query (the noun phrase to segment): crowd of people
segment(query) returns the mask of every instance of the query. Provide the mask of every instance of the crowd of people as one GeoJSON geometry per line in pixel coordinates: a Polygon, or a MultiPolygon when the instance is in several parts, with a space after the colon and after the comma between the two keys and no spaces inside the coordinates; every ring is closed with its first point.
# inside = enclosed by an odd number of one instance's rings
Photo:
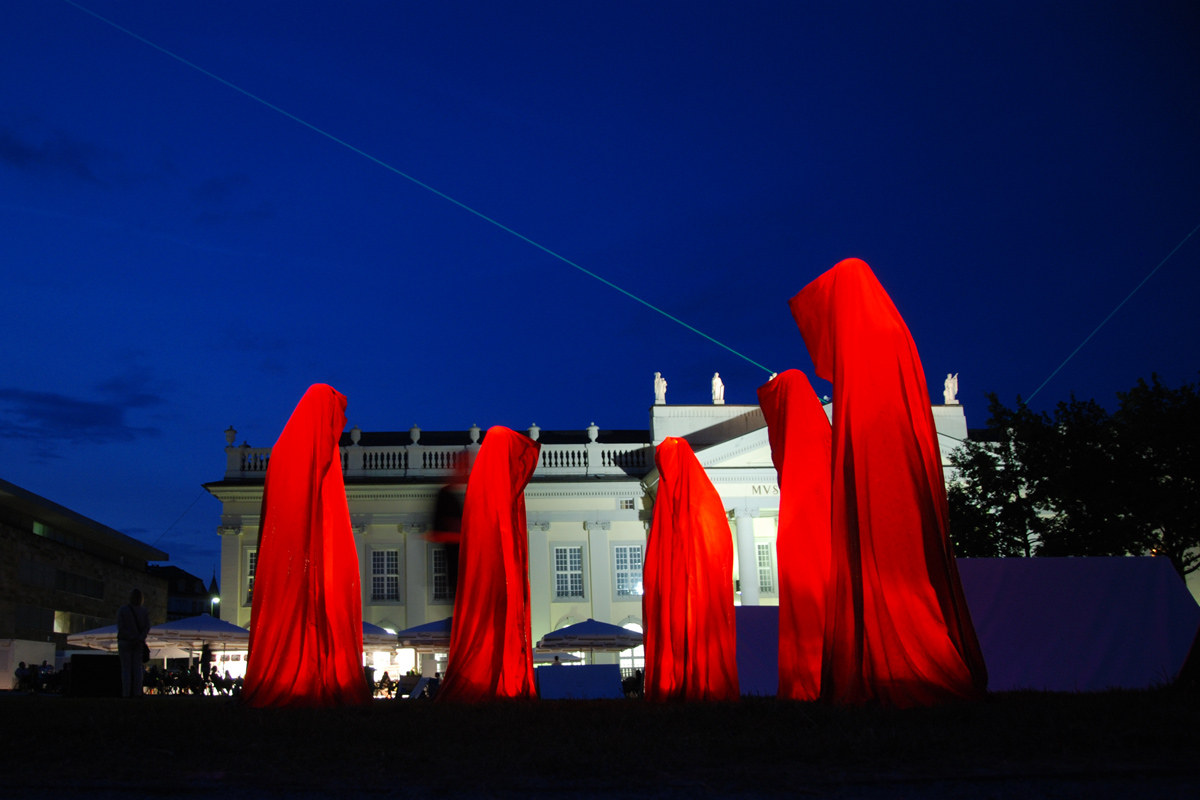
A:
{"type": "Polygon", "coordinates": [[[243,682],[241,677],[233,678],[227,669],[223,674],[206,663],[201,668],[189,667],[178,669],[163,669],[156,664],[149,667],[144,680],[144,684],[148,694],[161,695],[199,695],[236,697],[240,692],[243,682]]]}
{"type": "Polygon", "coordinates": [[[17,681],[16,690],[20,692],[33,693],[56,693],[63,690],[64,681],[69,679],[69,673],[65,667],[63,672],[55,670],[54,666],[44,660],[40,665],[34,664],[27,665],[22,660],[14,674],[17,681]]]}

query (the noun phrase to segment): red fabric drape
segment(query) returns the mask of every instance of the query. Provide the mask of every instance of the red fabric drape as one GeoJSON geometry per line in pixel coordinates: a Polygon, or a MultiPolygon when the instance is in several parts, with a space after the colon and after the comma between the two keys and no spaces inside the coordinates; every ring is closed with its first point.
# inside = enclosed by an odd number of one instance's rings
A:
{"type": "Polygon", "coordinates": [[[311,385],[294,411],[272,451],[264,485],[249,644],[249,660],[241,700],[253,707],[322,706],[370,702],[362,665],[362,627],[359,567],[343,481],[338,440],[345,423],[346,398],[328,385],[311,385]]]}
{"type": "Polygon", "coordinates": [[[645,698],[650,701],[685,700],[736,700],[739,696],[736,656],[736,633],[732,584],[733,551],[732,536],[723,503],[686,441],[667,437],[656,450],[656,462],[660,475],[644,565],[643,615],[645,626],[645,698]]]}
{"type": "Polygon", "coordinates": [[[447,672],[437,700],[476,702],[504,698],[528,698],[536,696],[533,680],[533,646],[531,633],[527,522],[523,492],[537,465],[540,446],[527,437],[500,426],[489,428],[478,454],[468,482],[462,519],[458,590],[456,594],[447,672]]]}
{"type": "Polygon", "coordinates": [[[962,590],[948,535],[948,512],[939,450],[924,373],[914,341],[895,306],[865,262],[848,258],[807,286],[789,302],[819,376],[833,383],[834,401],[832,435],[832,566],[827,609],[821,693],[834,701],[854,703],[875,700],[902,707],[979,696],[986,687],[986,670],[962,590]]]}
{"type": "Polygon", "coordinates": [[[797,700],[814,700],[819,697],[826,608],[826,594],[829,581],[831,549],[830,510],[831,497],[830,476],[831,427],[823,407],[804,374],[794,369],[785,371],[758,389],[759,403],[767,422],[772,458],[778,474],[780,497],[777,539],[777,559],[779,578],[779,697],[797,700]]]}

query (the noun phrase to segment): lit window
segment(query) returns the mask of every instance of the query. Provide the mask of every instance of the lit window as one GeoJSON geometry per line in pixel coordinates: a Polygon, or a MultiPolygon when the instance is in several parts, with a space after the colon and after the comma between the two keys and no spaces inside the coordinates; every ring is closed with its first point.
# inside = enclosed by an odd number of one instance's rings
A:
{"type": "Polygon", "coordinates": [[[247,552],[247,588],[245,604],[252,605],[252,597],[255,578],[257,559],[257,550],[252,550],[247,552]]]}
{"type": "Polygon", "coordinates": [[[448,601],[453,599],[450,592],[447,550],[442,547],[434,547],[431,552],[432,592],[432,601],[448,601]]]}
{"type": "Polygon", "coordinates": [[[760,593],[770,594],[774,592],[774,573],[772,561],[771,547],[769,543],[759,543],[756,545],[757,567],[760,593]]]}
{"type": "Polygon", "coordinates": [[[372,601],[399,601],[399,550],[374,550],[372,554],[372,601]]]}
{"type": "Polygon", "coordinates": [[[582,547],[578,546],[554,547],[555,577],[555,594],[558,599],[584,598],[582,566],[582,547]]]}
{"type": "Polygon", "coordinates": [[[621,596],[639,596],[643,595],[642,570],[642,545],[621,545],[615,547],[615,561],[616,595],[621,596]]]}

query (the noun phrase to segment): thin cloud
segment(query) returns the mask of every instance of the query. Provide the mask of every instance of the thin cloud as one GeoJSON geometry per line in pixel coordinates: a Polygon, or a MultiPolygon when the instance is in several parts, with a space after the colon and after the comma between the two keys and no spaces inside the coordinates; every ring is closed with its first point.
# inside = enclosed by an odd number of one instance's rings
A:
{"type": "Polygon", "coordinates": [[[145,383],[132,376],[118,376],[103,382],[96,387],[100,399],[87,399],[54,392],[42,392],[13,387],[0,387],[0,438],[40,441],[52,445],[58,443],[85,444],[104,444],[116,442],[130,442],[142,438],[158,436],[161,432],[157,427],[136,425],[130,422],[127,415],[131,410],[152,408],[166,403],[163,396],[147,389],[145,383]]]}
{"type": "Polygon", "coordinates": [[[215,204],[222,204],[228,202],[236,192],[250,183],[248,176],[242,173],[236,173],[225,177],[213,177],[206,180],[192,191],[194,199],[201,202],[215,204]]]}
{"type": "Polygon", "coordinates": [[[111,154],[92,144],[71,137],[61,132],[46,136],[39,141],[29,137],[24,137],[12,126],[0,126],[0,163],[6,163],[24,171],[41,174],[61,174],[99,185],[105,183],[97,176],[97,166],[112,159],[111,154]]]}

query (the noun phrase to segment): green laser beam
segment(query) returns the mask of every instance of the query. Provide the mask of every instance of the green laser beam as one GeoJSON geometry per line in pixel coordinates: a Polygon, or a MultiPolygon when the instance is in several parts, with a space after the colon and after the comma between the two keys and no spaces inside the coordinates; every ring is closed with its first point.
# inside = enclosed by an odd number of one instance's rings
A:
{"type": "Polygon", "coordinates": [[[1046,384],[1058,374],[1063,368],[1129,300],[1200,228],[1200,223],[1176,245],[1176,246],[1103,320],[1042,383],[1024,402],[1026,406],[1046,384]]]}
{"type": "Polygon", "coordinates": [[[71,0],[63,1],[191,68],[209,77],[367,159],[531,245],[645,306],[770,374],[775,372],[720,341],[606,279],[490,217],[349,143],[223,78],[139,35],[71,0]]]}

